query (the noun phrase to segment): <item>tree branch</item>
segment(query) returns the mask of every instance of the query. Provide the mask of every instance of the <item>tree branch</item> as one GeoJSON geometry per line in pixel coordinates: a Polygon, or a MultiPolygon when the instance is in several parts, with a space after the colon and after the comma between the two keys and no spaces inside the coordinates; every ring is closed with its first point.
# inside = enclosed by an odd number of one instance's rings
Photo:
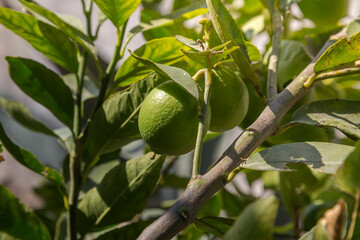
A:
{"type": "Polygon", "coordinates": [[[246,159],[254,150],[272,134],[277,130],[280,121],[287,111],[307,93],[310,88],[303,87],[305,80],[313,74],[313,67],[316,61],[322,53],[338,39],[346,35],[344,30],[332,36],[312,62],[302,71],[296,79],[274,98],[269,101],[266,107],[257,120],[238,137],[228,148],[210,170],[205,174],[191,181],[185,191],[173,206],[163,215],[142,232],[138,239],[143,240],[151,240],[170,239],[187,226],[193,221],[201,207],[206,203],[209,198],[226,185],[226,180],[229,173],[245,161],[241,159],[246,159]]]}

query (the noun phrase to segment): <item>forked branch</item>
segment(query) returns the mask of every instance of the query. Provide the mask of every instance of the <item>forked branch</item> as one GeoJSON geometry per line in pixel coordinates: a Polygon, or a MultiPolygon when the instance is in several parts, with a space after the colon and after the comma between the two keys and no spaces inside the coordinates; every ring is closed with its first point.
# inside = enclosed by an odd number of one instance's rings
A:
{"type": "Polygon", "coordinates": [[[313,68],[316,61],[323,52],[337,40],[346,35],[344,30],[332,36],[312,62],[300,73],[296,79],[274,98],[269,101],[266,107],[255,122],[240,135],[228,148],[219,159],[215,165],[205,174],[191,181],[185,191],[173,206],[163,215],[148,227],[143,232],[138,239],[145,240],[151,240],[170,239],[191,223],[200,209],[207,201],[210,197],[226,185],[226,180],[229,173],[237,167],[261,144],[272,134],[277,130],[280,121],[287,111],[308,92],[310,88],[304,87],[304,81],[313,74],[313,68]]]}

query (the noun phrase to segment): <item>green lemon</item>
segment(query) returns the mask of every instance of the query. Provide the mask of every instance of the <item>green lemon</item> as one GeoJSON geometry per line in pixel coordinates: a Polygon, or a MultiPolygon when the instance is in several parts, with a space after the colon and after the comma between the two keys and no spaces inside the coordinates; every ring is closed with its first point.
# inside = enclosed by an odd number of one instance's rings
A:
{"type": "MultiPolygon", "coordinates": [[[[216,68],[212,73],[212,82],[210,98],[211,118],[210,123],[209,130],[215,132],[222,132],[231,129],[240,124],[245,117],[248,109],[249,103],[249,97],[247,89],[245,85],[241,79],[234,73],[227,69],[223,68],[216,68]]],[[[204,86],[204,79],[200,79],[200,86],[204,86]]]]}
{"type": "Polygon", "coordinates": [[[187,153],[194,149],[196,138],[199,119],[197,111],[197,100],[185,90],[173,81],[168,81],[158,86],[151,91],[145,99],[140,109],[138,123],[140,134],[154,153],[168,155],[179,155],[187,153]]]}

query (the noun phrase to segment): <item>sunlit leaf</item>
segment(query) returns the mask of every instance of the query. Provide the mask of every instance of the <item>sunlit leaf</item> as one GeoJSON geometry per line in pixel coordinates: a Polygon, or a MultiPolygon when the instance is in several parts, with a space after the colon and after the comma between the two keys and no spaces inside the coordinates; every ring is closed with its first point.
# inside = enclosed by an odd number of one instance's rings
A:
{"type": "MultiPolygon", "coordinates": [[[[166,37],[168,38],[155,39],[147,42],[142,46],[133,52],[135,54],[141,57],[161,64],[172,65],[177,62],[181,61],[184,56],[180,49],[184,48],[184,45],[179,42],[173,37],[166,37]]],[[[123,87],[134,83],[148,75],[152,70],[145,66],[134,58],[127,58],[123,63],[116,74],[114,82],[114,88],[118,87],[123,87]]]]}
{"type": "Polygon", "coordinates": [[[180,68],[165,65],[157,63],[147,59],[142,58],[132,53],[131,54],[131,55],[144,65],[152,69],[166,78],[172,79],[174,81],[192,95],[195,99],[199,100],[199,94],[197,86],[194,80],[193,79],[187,72],[180,68]]]}
{"type": "Polygon", "coordinates": [[[78,68],[77,55],[77,50],[73,42],[72,43],[66,34],[54,27],[38,20],[35,17],[25,14],[6,8],[0,7],[0,23],[27,41],[37,50],[59,65],[67,69],[72,72],[76,73],[78,68]]]}
{"type": "Polygon", "coordinates": [[[286,165],[289,163],[303,163],[318,171],[333,174],[340,167],[346,158],[354,148],[350,146],[332,143],[318,142],[300,142],[296,143],[284,144],[271,147],[261,151],[251,156],[241,167],[250,169],[259,170],[287,171],[290,170],[286,165]]]}
{"type": "Polygon", "coordinates": [[[19,1],[26,7],[37,13],[57,26],[59,30],[63,31],[66,34],[87,51],[92,57],[97,65],[99,73],[102,71],[97,55],[97,52],[95,47],[92,42],[92,39],[77,28],[69,24],[61,18],[61,17],[37,4],[32,3],[24,0],[19,1]]]}
{"type": "Polygon", "coordinates": [[[100,9],[111,21],[117,28],[121,27],[125,22],[132,14],[134,12],[141,2],[141,0],[94,0],[94,1],[100,9]]]}
{"type": "Polygon", "coordinates": [[[347,39],[346,37],[342,38],[331,46],[326,50],[315,64],[314,68],[314,72],[317,73],[335,68],[340,66],[344,64],[351,63],[360,60],[360,32],[353,35],[347,39]]]}
{"type": "Polygon", "coordinates": [[[360,139],[360,101],[355,101],[343,99],[328,99],[330,100],[325,100],[313,102],[309,104],[303,106],[294,112],[291,121],[287,124],[291,125],[292,124],[299,123],[323,127],[332,127],[340,130],[350,137],[354,139],[360,139]]]}
{"type": "Polygon", "coordinates": [[[232,43],[228,44],[226,48],[230,48],[234,46],[239,46],[239,49],[231,53],[233,59],[240,71],[244,78],[250,81],[259,92],[261,91],[261,86],[259,81],[255,73],[252,68],[247,50],[246,45],[243,34],[230,14],[224,5],[221,0],[206,0],[212,21],[214,27],[222,42],[232,41],[232,43]]]}

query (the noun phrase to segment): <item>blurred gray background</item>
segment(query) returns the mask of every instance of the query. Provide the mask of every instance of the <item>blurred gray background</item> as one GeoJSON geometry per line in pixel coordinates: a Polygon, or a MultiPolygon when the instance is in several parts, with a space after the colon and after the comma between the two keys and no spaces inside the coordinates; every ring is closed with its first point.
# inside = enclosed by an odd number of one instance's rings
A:
{"type": "MultiPolygon", "coordinates": [[[[59,72],[58,68],[48,61],[45,57],[34,50],[27,42],[0,25],[0,96],[9,99],[15,100],[24,104],[27,106],[35,118],[44,122],[49,127],[53,129],[63,126],[49,111],[26,96],[19,89],[10,79],[7,69],[7,63],[4,56],[19,56],[27,58],[31,58],[45,65],[54,71],[59,72]]],[[[29,131],[10,119],[0,109],[0,120],[4,127],[7,133],[15,143],[35,154],[40,161],[44,164],[60,170],[62,161],[65,155],[65,151],[58,145],[55,139],[47,136],[29,131]]],[[[37,198],[32,189],[44,180],[36,174],[18,164],[6,151],[2,154],[6,160],[0,163],[0,184],[6,186],[18,197],[24,202],[30,206],[35,208],[41,206],[41,201],[37,198]]],[[[100,31],[98,40],[95,43],[101,58],[107,62],[110,61],[114,48],[116,36],[115,29],[110,21],[106,21],[100,31]]],[[[64,0],[60,1],[52,0],[38,0],[37,2],[49,9],[57,13],[73,15],[79,18],[85,25],[85,20],[82,14],[81,0],[64,0]]],[[[240,133],[241,129],[235,129],[225,133],[216,143],[211,143],[208,147],[213,154],[213,158],[218,157],[234,139],[240,133]]],[[[178,161],[177,170],[182,175],[189,176],[191,171],[191,154],[183,156],[183,161],[178,161]]],[[[360,12],[360,0],[350,0],[349,9],[349,16],[342,21],[347,22],[356,17],[360,12]]],[[[261,35],[252,41],[263,53],[265,46],[269,38],[266,33],[261,35]]],[[[137,25],[139,22],[142,6],[140,6],[130,19],[128,26],[128,30],[137,25]]],[[[21,11],[21,5],[15,0],[0,0],[0,6],[9,7],[21,11]]],[[[140,34],[132,40],[128,46],[129,49],[135,50],[144,43],[144,38],[140,34]]],[[[258,195],[262,193],[261,182],[257,186],[249,186],[245,183],[240,187],[246,191],[252,191],[254,195],[258,195]]],[[[164,14],[169,13],[173,0],[165,0],[161,6],[161,12],[164,14]]],[[[312,26],[311,21],[293,21],[291,27],[295,29],[303,25],[312,26]]],[[[137,142],[125,148],[130,152],[141,143],[137,142]]],[[[302,14],[295,5],[292,10],[296,16],[302,14]]],[[[92,21],[96,23],[98,10],[95,8],[92,21]]],[[[244,0],[233,0],[237,4],[242,5],[244,0]]],[[[237,179],[243,181],[245,180],[240,174],[237,179]]],[[[216,159],[210,159],[211,162],[216,159]]]]}

